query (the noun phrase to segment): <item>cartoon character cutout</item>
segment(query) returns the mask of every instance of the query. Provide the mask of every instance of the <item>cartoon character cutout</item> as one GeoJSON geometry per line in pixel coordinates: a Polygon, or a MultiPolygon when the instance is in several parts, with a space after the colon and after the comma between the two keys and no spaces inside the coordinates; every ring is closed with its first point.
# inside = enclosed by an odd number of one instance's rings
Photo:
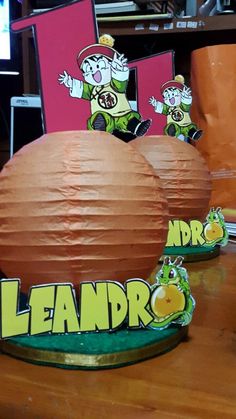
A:
{"type": "Polygon", "coordinates": [[[164,103],[160,102],[153,96],[149,99],[149,103],[153,106],[156,113],[162,114],[167,116],[167,123],[164,129],[164,134],[175,137],[183,141],[189,142],[198,140],[202,135],[202,130],[199,130],[195,124],[191,122],[190,112],[192,101],[191,89],[184,85],[184,77],[180,75],[173,80],[168,81],[161,86],[161,93],[163,97],[164,103]]]}
{"type": "Polygon", "coordinates": [[[161,330],[166,328],[172,324],[176,324],[182,326],[186,326],[191,322],[193,313],[195,306],[195,301],[192,296],[188,278],[187,270],[183,267],[182,268],[183,257],[179,256],[172,262],[171,257],[165,256],[162,267],[156,276],[156,283],[151,287],[152,291],[150,303],[150,308],[154,316],[154,320],[148,326],[152,328],[161,330]]]}
{"type": "Polygon", "coordinates": [[[75,79],[65,71],[58,79],[60,83],[69,89],[69,93],[71,97],[82,99],[89,100],[91,104],[91,115],[87,122],[87,126],[89,130],[95,130],[106,131],[118,136],[121,133],[127,133],[131,134],[131,140],[137,136],[143,136],[148,130],[151,124],[151,120],[142,120],[141,115],[137,112],[132,110],[126,95],[126,91],[129,78],[129,70],[126,59],[123,54],[119,54],[113,47],[114,41],[110,35],[104,35],[99,38],[99,43],[88,46],[78,53],[77,62],[79,67],[83,73],[84,81],[75,79]]]}
{"type": "Polygon", "coordinates": [[[204,225],[204,233],[203,231],[204,237],[206,242],[205,242],[204,246],[208,247],[212,247],[216,245],[227,246],[228,242],[229,235],[225,224],[224,217],[222,213],[222,209],[219,207],[215,209],[211,208],[206,218],[206,221],[204,225]]]}

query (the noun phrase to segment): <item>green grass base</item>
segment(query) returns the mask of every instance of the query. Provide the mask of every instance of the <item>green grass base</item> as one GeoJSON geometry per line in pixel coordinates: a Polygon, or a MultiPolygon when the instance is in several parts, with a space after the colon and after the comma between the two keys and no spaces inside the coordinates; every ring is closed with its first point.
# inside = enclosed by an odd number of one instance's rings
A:
{"type": "Polygon", "coordinates": [[[149,329],[143,329],[133,330],[121,329],[114,332],[105,332],[59,335],[30,336],[18,337],[0,341],[0,345],[3,351],[14,356],[37,364],[57,366],[57,367],[75,369],[91,369],[112,368],[130,364],[155,356],[173,349],[187,334],[187,328],[181,328],[172,326],[167,329],[160,331],[149,329]]]}
{"type": "Polygon", "coordinates": [[[220,246],[209,247],[197,246],[179,246],[175,247],[165,247],[164,252],[164,256],[184,256],[184,260],[187,262],[191,262],[211,259],[220,255],[220,246]]]}

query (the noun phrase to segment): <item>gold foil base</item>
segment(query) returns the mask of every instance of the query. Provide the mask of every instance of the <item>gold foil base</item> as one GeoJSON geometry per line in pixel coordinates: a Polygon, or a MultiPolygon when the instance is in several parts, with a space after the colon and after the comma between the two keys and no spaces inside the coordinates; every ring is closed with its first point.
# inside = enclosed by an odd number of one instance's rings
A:
{"type": "Polygon", "coordinates": [[[188,334],[188,328],[187,326],[180,329],[177,329],[175,334],[165,339],[150,345],[130,350],[119,352],[103,354],[91,354],[69,353],[55,351],[41,350],[24,346],[20,346],[6,340],[0,341],[0,349],[5,353],[17,358],[30,362],[58,366],[64,366],[67,368],[83,368],[91,369],[115,367],[122,366],[140,361],[159,355],[172,349],[178,345],[188,334]]]}

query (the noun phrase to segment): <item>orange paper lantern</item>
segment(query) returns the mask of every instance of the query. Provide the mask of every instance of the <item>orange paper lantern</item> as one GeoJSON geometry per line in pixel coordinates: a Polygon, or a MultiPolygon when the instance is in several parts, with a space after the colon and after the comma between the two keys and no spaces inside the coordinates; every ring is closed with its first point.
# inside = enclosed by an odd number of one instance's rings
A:
{"type": "Polygon", "coordinates": [[[0,268],[8,277],[21,278],[23,291],[33,284],[55,282],[71,282],[76,285],[82,281],[99,280],[114,280],[123,281],[135,277],[146,278],[155,266],[165,244],[167,232],[167,204],[159,181],[152,168],[143,157],[129,145],[124,143],[107,133],[83,131],[48,134],[24,147],[6,164],[0,175],[0,268]]]}
{"type": "Polygon", "coordinates": [[[211,189],[211,184],[209,171],[203,158],[197,150],[193,146],[173,137],[163,136],[148,136],[135,139],[130,144],[143,155],[152,166],[157,174],[161,179],[168,203],[170,218],[186,220],[195,219],[202,219],[207,213],[209,209],[209,204],[211,189]]]}

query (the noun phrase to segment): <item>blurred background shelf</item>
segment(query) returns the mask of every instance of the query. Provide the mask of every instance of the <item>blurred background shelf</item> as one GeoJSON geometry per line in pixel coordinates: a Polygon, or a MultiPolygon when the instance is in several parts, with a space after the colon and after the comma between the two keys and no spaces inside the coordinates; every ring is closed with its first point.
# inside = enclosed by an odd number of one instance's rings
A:
{"type": "MultiPolygon", "coordinates": [[[[192,50],[208,45],[228,43],[236,43],[236,14],[218,15],[207,17],[198,16],[188,17],[173,17],[168,8],[165,13],[157,14],[149,13],[149,10],[144,11],[142,4],[145,0],[136,0],[141,8],[140,17],[131,12],[124,14],[115,14],[97,15],[99,33],[109,33],[115,37],[115,46],[117,50],[122,52],[131,60],[133,60],[171,49],[175,51],[175,67],[177,73],[182,73],[188,82],[190,71],[190,62],[192,50]]],[[[23,89],[23,93],[39,93],[39,89],[37,77],[35,53],[34,43],[31,30],[27,30],[21,34],[22,40],[22,55],[23,89]]],[[[22,4],[22,16],[26,16],[32,13],[36,2],[33,0],[25,0],[22,4]]],[[[196,0],[196,11],[203,4],[203,0],[196,0]]],[[[111,0],[103,0],[104,3],[107,1],[111,2],[111,0]]],[[[47,2],[41,3],[47,6],[47,2]]],[[[190,10],[186,5],[186,10],[190,10]]],[[[102,0],[96,0],[100,3],[102,0]]],[[[58,4],[60,0],[56,0],[58,4]]]]}
{"type": "Polygon", "coordinates": [[[135,35],[140,31],[143,35],[155,33],[155,35],[164,34],[173,34],[195,32],[194,33],[212,31],[227,31],[236,29],[236,14],[230,15],[221,15],[205,17],[172,18],[166,19],[158,19],[158,15],[148,18],[144,15],[138,18],[135,22],[128,17],[130,16],[123,16],[97,17],[100,32],[107,31],[112,35],[135,35]]]}

